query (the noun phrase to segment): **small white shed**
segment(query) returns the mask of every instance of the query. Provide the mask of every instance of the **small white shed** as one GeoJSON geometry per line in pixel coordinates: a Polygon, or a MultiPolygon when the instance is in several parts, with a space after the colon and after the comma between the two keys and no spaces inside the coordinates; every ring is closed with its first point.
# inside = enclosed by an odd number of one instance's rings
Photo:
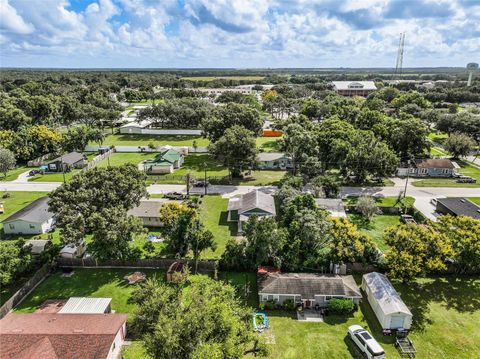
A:
{"type": "Polygon", "coordinates": [[[409,330],[412,324],[412,314],[400,297],[400,296],[391,283],[383,274],[375,272],[374,272],[363,275],[362,281],[362,288],[365,292],[369,302],[375,314],[383,329],[397,329],[401,328],[409,330]]]}

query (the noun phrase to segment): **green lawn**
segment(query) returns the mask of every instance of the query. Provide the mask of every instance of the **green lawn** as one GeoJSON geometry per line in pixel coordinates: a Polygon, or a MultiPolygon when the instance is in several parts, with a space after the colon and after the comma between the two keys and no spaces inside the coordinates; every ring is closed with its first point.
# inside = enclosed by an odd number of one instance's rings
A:
{"type": "MultiPolygon", "coordinates": [[[[401,200],[401,202],[397,202],[398,197],[396,196],[392,196],[394,197],[374,197],[376,202],[378,206],[383,207],[398,207],[405,206],[410,207],[414,205],[415,199],[412,197],[408,196],[401,200]]],[[[359,197],[357,196],[350,196],[343,200],[348,205],[355,205],[357,202],[359,197]]]]}
{"type": "Polygon", "coordinates": [[[443,149],[439,147],[431,147],[430,150],[430,154],[433,156],[448,156],[448,152],[447,152],[443,149]]]}
{"type": "Polygon", "coordinates": [[[448,134],[440,132],[432,132],[427,135],[427,137],[428,139],[434,142],[442,143],[448,138],[448,134]]]}
{"type": "MultiPolygon", "coordinates": [[[[61,271],[57,271],[50,276],[36,288],[32,294],[16,308],[16,312],[34,312],[46,299],[67,299],[74,296],[112,297],[112,310],[121,313],[132,313],[135,306],[129,300],[136,285],[128,285],[123,277],[135,270],[129,269],[83,269],[75,269],[74,275],[69,278],[63,277],[61,271]]],[[[155,275],[159,278],[164,279],[164,272],[159,270],[147,269],[140,270],[145,273],[147,277],[151,277],[155,275]]]]}
{"type": "Polygon", "coordinates": [[[258,150],[262,152],[280,152],[280,149],[277,141],[281,137],[258,137],[256,140],[258,150]]]}
{"type": "MultiPolygon", "coordinates": [[[[60,172],[61,173],[52,173],[38,174],[28,180],[30,182],[63,182],[64,180],[64,174],[60,172]]],[[[80,169],[75,169],[70,172],[66,172],[65,175],[65,181],[69,181],[72,177],[81,171],[80,169]]]]}
{"type": "Polygon", "coordinates": [[[384,251],[389,248],[387,244],[383,241],[383,234],[386,229],[393,226],[397,225],[401,223],[399,215],[378,215],[373,218],[370,223],[366,222],[363,216],[357,214],[349,213],[348,217],[351,222],[356,224],[360,231],[371,236],[373,240],[380,250],[384,251]]]}
{"type": "Polygon", "coordinates": [[[225,199],[218,195],[209,195],[203,197],[201,206],[200,207],[200,215],[205,227],[213,233],[217,247],[216,252],[207,251],[202,254],[202,257],[206,259],[219,258],[224,251],[227,242],[232,236],[236,235],[237,227],[235,223],[227,222],[227,213],[228,199],[225,199]]]}
{"type": "MultiPolygon", "coordinates": [[[[131,146],[146,146],[153,142],[157,146],[163,145],[180,146],[193,146],[193,141],[196,141],[198,146],[206,146],[209,144],[209,140],[200,136],[158,135],[123,134],[119,134],[115,135],[108,135],[102,145],[131,146]]],[[[91,143],[91,145],[98,145],[95,143],[91,143]]]]}
{"type": "Polygon", "coordinates": [[[432,178],[416,180],[412,180],[412,185],[419,187],[480,187],[480,168],[475,167],[471,165],[464,161],[459,160],[455,162],[460,166],[459,172],[463,175],[466,175],[476,179],[477,183],[457,183],[455,179],[447,178],[432,178]]]}
{"type": "Polygon", "coordinates": [[[469,197],[468,199],[472,202],[478,205],[480,205],[480,197],[469,197]]]}
{"type": "Polygon", "coordinates": [[[16,180],[19,175],[29,170],[29,168],[25,166],[17,166],[16,168],[7,172],[7,176],[5,178],[2,173],[1,175],[0,173],[0,181],[11,181],[16,180]]]}

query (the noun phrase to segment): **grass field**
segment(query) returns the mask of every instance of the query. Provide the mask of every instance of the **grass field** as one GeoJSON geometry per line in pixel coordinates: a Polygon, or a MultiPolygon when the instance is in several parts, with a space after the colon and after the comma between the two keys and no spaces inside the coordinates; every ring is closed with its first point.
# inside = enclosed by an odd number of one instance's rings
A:
{"type": "Polygon", "coordinates": [[[191,76],[189,77],[184,77],[180,78],[183,80],[190,81],[199,81],[210,82],[216,80],[221,80],[219,79],[227,80],[242,81],[240,80],[248,81],[252,81],[261,80],[265,78],[264,76],[214,76],[191,76]]]}
{"type": "Polygon", "coordinates": [[[258,137],[256,140],[258,150],[262,152],[280,152],[280,149],[277,142],[279,138],[271,137],[258,137]]]}
{"type": "Polygon", "coordinates": [[[19,175],[29,170],[29,168],[25,166],[19,166],[14,169],[7,172],[7,176],[5,177],[4,178],[3,174],[4,173],[0,174],[0,182],[3,181],[11,181],[16,180],[19,175]]]}
{"type": "Polygon", "coordinates": [[[448,156],[448,152],[443,149],[439,147],[431,147],[430,150],[430,154],[433,156],[440,156],[438,157],[444,156],[448,156]]]}
{"type": "Polygon", "coordinates": [[[476,179],[478,183],[457,183],[455,179],[447,178],[432,178],[416,180],[412,180],[412,185],[419,187],[480,187],[480,169],[471,165],[464,161],[458,160],[457,163],[460,167],[459,171],[462,175],[466,175],[476,179]]]}
{"type": "Polygon", "coordinates": [[[480,197],[469,197],[468,199],[474,203],[478,205],[480,205],[480,197]]]}
{"type": "Polygon", "coordinates": [[[228,200],[218,195],[209,195],[203,197],[201,206],[200,207],[200,215],[205,227],[213,233],[217,247],[214,253],[210,250],[206,251],[202,254],[202,258],[208,259],[215,258],[219,258],[225,250],[226,242],[236,234],[237,226],[235,223],[227,222],[227,212],[228,200]]]}
{"type": "MultiPolygon", "coordinates": [[[[398,207],[405,206],[410,207],[414,205],[415,199],[412,197],[408,196],[401,200],[401,202],[397,202],[398,198],[398,197],[394,196],[392,197],[374,197],[376,202],[378,206],[383,207],[398,207]]],[[[357,202],[359,197],[355,196],[350,196],[343,200],[348,205],[355,205],[357,202]]]]}
{"type": "Polygon", "coordinates": [[[427,138],[433,142],[442,143],[448,138],[448,134],[441,132],[432,132],[427,135],[427,138]]]}
{"type": "Polygon", "coordinates": [[[348,216],[349,220],[353,223],[355,223],[360,231],[371,236],[374,242],[380,250],[385,251],[390,247],[383,241],[383,234],[386,229],[393,226],[397,225],[401,223],[399,215],[378,215],[373,218],[370,222],[367,222],[364,217],[358,214],[349,213],[348,216]]]}

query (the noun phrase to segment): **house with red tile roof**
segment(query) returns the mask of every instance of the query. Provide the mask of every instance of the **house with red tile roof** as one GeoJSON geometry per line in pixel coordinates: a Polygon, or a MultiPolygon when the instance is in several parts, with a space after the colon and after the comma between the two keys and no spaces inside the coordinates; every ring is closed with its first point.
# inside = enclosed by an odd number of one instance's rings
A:
{"type": "Polygon", "coordinates": [[[28,359],[32,358],[53,359],[115,359],[119,356],[126,334],[126,328],[127,314],[74,314],[52,313],[38,313],[16,314],[10,313],[0,321],[0,359],[28,359]]]}

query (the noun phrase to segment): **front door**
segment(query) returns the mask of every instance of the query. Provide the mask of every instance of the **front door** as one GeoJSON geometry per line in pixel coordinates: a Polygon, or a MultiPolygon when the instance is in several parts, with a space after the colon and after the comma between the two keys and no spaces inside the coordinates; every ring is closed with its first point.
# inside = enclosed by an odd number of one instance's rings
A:
{"type": "Polygon", "coordinates": [[[305,306],[306,308],[310,308],[311,306],[311,301],[310,300],[306,300],[305,302],[305,306]]]}

